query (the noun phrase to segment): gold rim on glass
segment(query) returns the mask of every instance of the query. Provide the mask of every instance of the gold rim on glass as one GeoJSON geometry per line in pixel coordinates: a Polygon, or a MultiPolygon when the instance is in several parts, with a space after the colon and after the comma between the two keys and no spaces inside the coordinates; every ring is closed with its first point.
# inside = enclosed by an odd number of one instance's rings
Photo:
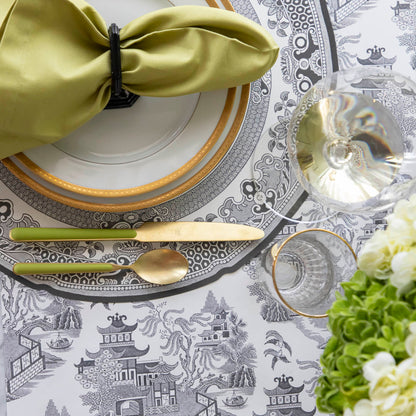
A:
{"type": "Polygon", "coordinates": [[[294,238],[299,235],[307,232],[314,231],[324,232],[332,235],[336,237],[341,240],[352,253],[355,260],[357,262],[357,257],[353,249],[349,243],[343,238],[337,234],[331,231],[319,228],[311,228],[296,232],[290,236],[278,247],[278,243],[274,245],[271,249],[271,254],[273,259],[272,272],[273,284],[278,296],[283,303],[287,307],[292,311],[299,315],[306,317],[313,318],[324,318],[328,316],[328,314],[311,315],[296,309],[289,304],[279,290],[278,286],[276,282],[275,270],[277,262],[278,257],[280,253],[283,248],[288,242],[294,238]]]}

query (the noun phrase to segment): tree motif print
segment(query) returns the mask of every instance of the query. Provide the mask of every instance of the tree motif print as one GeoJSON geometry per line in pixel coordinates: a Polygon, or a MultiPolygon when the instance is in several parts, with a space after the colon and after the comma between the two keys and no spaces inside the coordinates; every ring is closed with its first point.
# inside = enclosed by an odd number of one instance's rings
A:
{"type": "Polygon", "coordinates": [[[350,242],[355,238],[355,231],[359,223],[357,217],[353,215],[345,213],[337,213],[335,216],[333,211],[315,202],[308,200],[304,205],[304,207],[301,212],[300,218],[307,218],[311,221],[318,227],[332,230],[334,232],[346,240],[350,242]]]}
{"type": "Polygon", "coordinates": [[[68,411],[65,406],[62,408],[61,415],[62,416],[70,416],[69,412],[68,411]]]}
{"type": "Polygon", "coordinates": [[[220,310],[230,310],[230,308],[224,298],[224,297],[221,298],[219,304],[218,302],[214,295],[212,291],[210,290],[207,295],[207,297],[204,306],[201,310],[202,314],[203,313],[207,312],[213,314],[217,311],[220,310]]]}
{"type": "Polygon", "coordinates": [[[102,354],[95,359],[95,365],[89,368],[84,370],[82,374],[78,374],[74,377],[86,390],[92,390],[81,396],[83,405],[90,406],[90,413],[97,411],[99,415],[104,415],[107,411],[112,410],[116,401],[122,397],[117,388],[115,388],[114,383],[116,379],[116,374],[122,369],[122,364],[119,363],[112,359],[112,355],[108,350],[104,350],[102,354]]]}
{"type": "Polygon", "coordinates": [[[291,362],[287,357],[287,352],[292,356],[292,351],[290,346],[283,338],[280,333],[274,330],[269,330],[271,331],[267,331],[266,336],[267,340],[266,340],[265,344],[273,344],[276,348],[269,348],[264,351],[264,356],[271,355],[272,359],[271,366],[273,370],[277,362],[280,361],[287,363],[291,362]]]}
{"type": "Polygon", "coordinates": [[[182,379],[178,384],[183,392],[194,387],[197,381],[208,368],[214,365],[215,357],[211,350],[201,349],[195,347],[194,338],[194,334],[199,327],[206,327],[210,318],[203,313],[195,313],[191,315],[189,319],[183,317],[184,309],[177,310],[171,309],[163,310],[166,305],[166,301],[156,305],[149,301],[136,304],[134,308],[147,308],[150,312],[142,319],[137,320],[144,325],[141,329],[142,334],[150,337],[154,337],[158,331],[163,342],[161,346],[164,355],[172,355],[179,358],[179,362],[183,371],[182,379]]]}
{"type": "Polygon", "coordinates": [[[219,368],[229,375],[229,387],[243,387],[247,386],[254,387],[256,383],[254,372],[254,368],[256,364],[257,353],[253,344],[247,342],[248,338],[248,333],[245,329],[246,323],[235,314],[237,313],[231,312],[229,320],[230,322],[231,336],[220,343],[215,350],[215,353],[225,359],[225,363],[219,368]]]}
{"type": "Polygon", "coordinates": [[[416,131],[416,122],[414,105],[416,100],[415,91],[411,91],[404,88],[397,82],[389,82],[386,88],[379,92],[377,99],[391,112],[401,129],[406,140],[405,144],[408,148],[408,151],[412,150],[409,141],[409,137],[413,137],[416,131]]]}
{"type": "Polygon", "coordinates": [[[299,369],[304,370],[312,369],[314,370],[314,374],[312,377],[307,380],[305,380],[305,385],[309,385],[308,386],[305,390],[310,396],[314,396],[316,387],[320,376],[322,373],[322,369],[319,363],[319,359],[315,361],[308,360],[306,361],[296,360],[297,364],[299,365],[299,369]]]}
{"type": "Polygon", "coordinates": [[[48,402],[47,407],[45,412],[45,416],[60,416],[56,406],[53,400],[50,399],[48,402]]]}
{"type": "Polygon", "coordinates": [[[416,32],[412,32],[410,33],[405,33],[399,36],[398,37],[400,45],[405,46],[406,46],[406,52],[410,54],[411,55],[410,62],[411,65],[413,69],[416,69],[416,32]]]}
{"type": "Polygon", "coordinates": [[[356,34],[344,36],[338,35],[340,34],[335,33],[337,48],[337,55],[340,69],[344,69],[349,68],[356,66],[357,58],[357,54],[352,54],[347,50],[347,46],[349,46],[352,44],[358,44],[361,38],[361,34],[356,34]]]}
{"type": "Polygon", "coordinates": [[[48,402],[47,407],[45,411],[45,416],[70,416],[70,415],[66,407],[64,405],[61,412],[59,412],[53,400],[51,398],[48,402]]]}
{"type": "Polygon", "coordinates": [[[53,324],[54,328],[59,329],[68,329],[72,327],[77,328],[82,328],[82,318],[79,310],[73,308],[69,306],[67,307],[59,313],[54,316],[53,320],[53,324]]]}
{"type": "Polygon", "coordinates": [[[26,320],[32,318],[35,311],[40,309],[40,305],[49,297],[48,292],[44,291],[33,290],[16,282],[16,280],[3,277],[0,279],[1,289],[1,297],[3,313],[2,318],[4,329],[6,334],[10,331],[15,331],[23,327],[26,320]]]}
{"type": "Polygon", "coordinates": [[[246,323],[233,312],[227,312],[228,317],[224,320],[228,328],[223,330],[229,334],[226,338],[218,338],[218,345],[207,347],[201,342],[194,341],[203,329],[207,328],[215,315],[230,309],[223,297],[219,303],[213,293],[209,291],[206,298],[205,303],[200,312],[195,312],[189,318],[183,317],[184,309],[177,310],[173,309],[164,310],[166,301],[156,305],[149,301],[136,304],[135,308],[148,308],[148,314],[142,319],[137,320],[143,324],[141,330],[142,334],[153,338],[158,332],[163,343],[161,349],[164,355],[170,355],[179,358],[179,363],[183,372],[178,386],[183,392],[198,388],[207,374],[212,377],[214,373],[221,374],[220,378],[224,381],[223,374],[227,374],[229,387],[255,386],[255,380],[254,369],[257,357],[254,345],[247,342],[249,333],[245,330],[246,323]]]}
{"type": "Polygon", "coordinates": [[[398,36],[399,44],[406,47],[405,51],[410,55],[410,64],[413,70],[416,70],[416,4],[416,0],[407,0],[409,1],[401,5],[403,6],[407,5],[407,9],[403,10],[398,13],[394,13],[392,20],[398,27],[404,34],[398,36]]]}
{"type": "Polygon", "coordinates": [[[278,302],[273,295],[271,295],[265,283],[261,282],[256,282],[248,286],[249,292],[251,296],[256,296],[256,303],[262,303],[261,310],[261,315],[264,320],[268,322],[274,322],[287,321],[291,319],[291,316],[289,310],[278,302]]]}
{"type": "Polygon", "coordinates": [[[202,313],[208,312],[209,313],[215,313],[220,307],[212,291],[210,290],[207,295],[207,297],[204,306],[201,310],[202,313]]]}

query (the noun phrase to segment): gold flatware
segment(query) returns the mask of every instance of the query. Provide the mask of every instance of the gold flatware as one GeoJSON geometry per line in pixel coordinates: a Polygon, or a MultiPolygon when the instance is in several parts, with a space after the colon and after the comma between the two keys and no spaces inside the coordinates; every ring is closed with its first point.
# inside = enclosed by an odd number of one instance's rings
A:
{"type": "Polygon", "coordinates": [[[234,241],[255,240],[263,238],[264,234],[263,230],[250,226],[238,224],[207,222],[146,222],[137,229],[87,229],[65,228],[15,228],[10,231],[10,238],[15,241],[69,241],[74,240],[78,241],[97,240],[135,240],[143,242],[194,241],[234,241]]]}
{"type": "Polygon", "coordinates": [[[180,253],[176,251],[168,249],[156,249],[143,254],[133,263],[129,265],[120,265],[109,263],[16,263],[13,268],[13,272],[18,275],[49,274],[74,273],[97,273],[110,272],[125,269],[131,269],[143,279],[151,283],[162,285],[174,283],[182,279],[187,274],[189,267],[187,259],[180,253]]]}

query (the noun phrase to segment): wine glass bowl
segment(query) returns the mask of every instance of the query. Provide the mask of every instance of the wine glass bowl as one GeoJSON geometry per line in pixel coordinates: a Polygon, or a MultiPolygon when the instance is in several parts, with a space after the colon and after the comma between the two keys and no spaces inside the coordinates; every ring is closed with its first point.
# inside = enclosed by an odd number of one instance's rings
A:
{"type": "Polygon", "coordinates": [[[293,113],[288,129],[287,144],[289,159],[299,181],[311,197],[327,207],[341,212],[366,213],[388,209],[399,199],[405,198],[416,189],[416,166],[412,143],[413,131],[409,127],[414,121],[416,105],[416,84],[411,80],[388,69],[370,69],[362,67],[333,73],[319,81],[306,93],[293,113]]]}

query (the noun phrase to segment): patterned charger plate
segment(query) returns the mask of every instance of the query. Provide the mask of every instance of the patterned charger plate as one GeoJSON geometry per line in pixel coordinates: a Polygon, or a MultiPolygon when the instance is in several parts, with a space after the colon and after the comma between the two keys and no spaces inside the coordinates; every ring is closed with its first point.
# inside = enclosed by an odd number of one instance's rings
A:
{"type": "MultiPolygon", "coordinates": [[[[157,244],[130,242],[77,242],[18,244],[8,239],[8,231],[15,226],[46,226],[93,228],[136,228],[146,221],[204,221],[231,222],[252,225],[264,230],[266,238],[255,242],[169,243],[165,245],[183,253],[190,262],[189,273],[183,281],[167,286],[157,286],[146,283],[131,271],[125,271],[104,275],[95,274],[30,276],[19,279],[27,284],[67,296],[104,300],[124,300],[158,297],[203,285],[241,266],[247,259],[264,246],[283,228],[284,222],[275,212],[291,217],[306,197],[289,168],[285,145],[285,123],[293,107],[290,103],[296,102],[315,81],[337,66],[331,53],[334,43],[326,15],[317,0],[287,0],[278,2],[235,0],[232,5],[237,12],[267,27],[276,38],[281,48],[277,64],[260,79],[236,91],[237,110],[242,105],[245,110],[230,115],[233,124],[230,128],[232,143],[212,164],[198,180],[180,185],[181,191],[172,190],[169,197],[164,194],[153,196],[153,203],[137,208],[144,200],[123,202],[130,205],[120,207],[104,206],[94,209],[90,202],[81,201],[77,207],[65,200],[62,192],[59,200],[50,194],[51,190],[35,190],[0,163],[0,187],[3,197],[0,208],[2,225],[0,239],[0,269],[9,275],[15,261],[101,262],[132,263],[141,253],[161,246],[157,244]],[[255,149],[258,160],[252,161],[255,149]],[[252,170],[253,164],[257,167],[254,177],[252,170]],[[276,126],[274,130],[268,130],[271,125],[276,126]],[[241,116],[241,121],[234,123],[241,116]]],[[[224,0],[220,6],[230,8],[230,3],[224,0]]]]}

